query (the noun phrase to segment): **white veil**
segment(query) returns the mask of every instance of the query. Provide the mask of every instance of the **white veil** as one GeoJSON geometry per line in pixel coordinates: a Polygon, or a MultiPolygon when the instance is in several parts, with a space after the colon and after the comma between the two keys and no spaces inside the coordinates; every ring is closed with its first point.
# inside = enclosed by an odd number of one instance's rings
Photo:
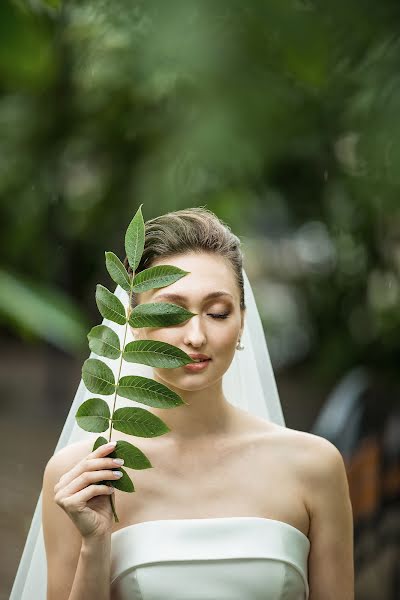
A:
{"type": "MultiPolygon", "coordinates": [[[[236,352],[233,360],[223,379],[223,388],[226,398],[233,404],[255,415],[285,427],[284,418],[261,321],[250,284],[246,274],[243,269],[245,302],[247,307],[243,334],[240,340],[245,349],[236,352]]],[[[46,558],[41,520],[42,516],[42,493],[41,491],[35,510],[9,600],[46,600],[47,574],[46,558]]],[[[99,435],[86,432],[77,425],[75,415],[80,405],[93,394],[86,389],[81,379],[73,402],[56,447],[55,453],[63,447],[92,436],[94,441],[99,435]]],[[[152,378],[152,368],[144,365],[123,362],[120,376],[131,374],[136,374],[152,378]]],[[[122,346],[122,332],[126,328],[104,318],[102,323],[114,329],[120,337],[122,346]]],[[[118,285],[114,293],[122,302],[124,306],[128,306],[128,294],[118,285]]],[[[117,380],[117,361],[101,357],[102,361],[106,362],[114,372],[117,380]]],[[[118,397],[118,407],[131,406],[133,401],[118,397]]],[[[111,408],[112,396],[102,396],[95,394],[108,402],[111,408]]],[[[126,343],[133,340],[130,329],[128,326],[126,343]]],[[[98,356],[92,352],[89,358],[94,358],[98,356]]],[[[134,401],[133,405],[142,406],[134,401]]]]}

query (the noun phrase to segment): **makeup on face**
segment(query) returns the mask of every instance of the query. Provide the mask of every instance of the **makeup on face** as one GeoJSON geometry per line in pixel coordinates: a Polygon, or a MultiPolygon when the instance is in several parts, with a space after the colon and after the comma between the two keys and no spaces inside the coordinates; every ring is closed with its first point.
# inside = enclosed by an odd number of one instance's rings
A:
{"type": "MultiPolygon", "coordinates": [[[[187,300],[186,296],[180,294],[174,293],[161,293],[153,297],[153,301],[156,301],[162,299],[170,302],[183,304],[187,307],[187,300]]],[[[208,293],[203,299],[203,302],[206,302],[210,300],[224,299],[230,305],[232,305],[233,298],[231,294],[227,292],[223,291],[216,291],[208,293]]]]}
{"type": "MultiPolygon", "coordinates": [[[[207,309],[211,311],[206,314],[216,320],[223,320],[228,318],[233,309],[233,297],[227,292],[218,291],[207,294],[203,299],[202,304],[211,305],[212,308],[216,303],[219,307],[207,309]]],[[[187,298],[181,294],[165,293],[161,293],[153,298],[152,302],[156,302],[159,300],[163,300],[182,305],[183,307],[188,308],[187,298]]]]}
{"type": "Polygon", "coordinates": [[[207,369],[208,366],[211,361],[211,359],[209,359],[204,361],[190,364],[186,365],[183,366],[186,371],[194,373],[201,372],[207,369]]]}
{"type": "Polygon", "coordinates": [[[216,376],[229,366],[237,341],[240,315],[240,297],[236,290],[236,283],[233,279],[230,268],[219,257],[205,254],[185,254],[166,259],[166,264],[174,264],[188,272],[187,276],[173,284],[173,288],[155,290],[142,293],[140,302],[171,303],[179,305],[195,314],[193,324],[190,319],[174,327],[158,328],[139,331],[138,338],[156,339],[172,344],[193,357],[196,362],[182,366],[176,370],[160,369],[156,371],[165,383],[175,384],[177,379],[185,374],[195,381],[194,375],[198,374],[199,379],[216,376]]]}

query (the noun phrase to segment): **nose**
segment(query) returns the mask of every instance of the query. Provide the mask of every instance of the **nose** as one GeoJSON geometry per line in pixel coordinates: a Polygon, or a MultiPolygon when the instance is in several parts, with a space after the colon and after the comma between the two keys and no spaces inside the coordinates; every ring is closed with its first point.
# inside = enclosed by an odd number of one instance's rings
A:
{"type": "Polygon", "coordinates": [[[185,345],[194,347],[198,348],[205,344],[206,338],[202,324],[200,315],[194,315],[185,325],[185,330],[184,341],[185,345]]]}

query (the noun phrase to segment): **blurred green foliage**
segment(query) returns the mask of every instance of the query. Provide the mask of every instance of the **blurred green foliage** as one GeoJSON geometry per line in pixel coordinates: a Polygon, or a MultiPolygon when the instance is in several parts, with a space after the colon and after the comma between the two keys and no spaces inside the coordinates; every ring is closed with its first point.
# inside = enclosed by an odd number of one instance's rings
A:
{"type": "MultiPolygon", "coordinates": [[[[359,362],[395,371],[399,355],[400,188],[400,75],[400,5],[394,0],[371,3],[364,0],[287,1],[191,0],[131,0],[3,1],[0,5],[0,200],[3,283],[9,275],[26,285],[34,279],[49,289],[63,290],[72,312],[85,297],[88,313],[93,310],[94,285],[99,280],[108,285],[102,264],[105,250],[113,250],[123,258],[122,234],[140,202],[144,204],[144,218],[183,207],[206,204],[242,235],[254,278],[259,281],[257,296],[278,365],[313,359],[330,377],[359,362]]],[[[19,332],[34,331],[27,320],[0,307],[9,334],[17,322],[19,332]]],[[[82,330],[82,346],[74,339],[47,335],[55,343],[73,352],[87,344],[82,330]]]]}

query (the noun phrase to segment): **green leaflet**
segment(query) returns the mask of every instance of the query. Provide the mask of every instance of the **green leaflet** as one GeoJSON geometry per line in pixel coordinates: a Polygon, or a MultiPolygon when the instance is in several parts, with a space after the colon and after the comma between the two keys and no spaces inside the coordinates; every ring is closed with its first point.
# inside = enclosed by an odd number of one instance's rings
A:
{"type": "Polygon", "coordinates": [[[113,359],[117,358],[121,355],[119,338],[115,331],[109,327],[104,325],[100,325],[93,327],[87,336],[89,341],[89,346],[92,351],[98,355],[113,359]]]}
{"type": "Polygon", "coordinates": [[[131,492],[135,491],[133,483],[126,471],[120,466],[118,466],[118,470],[120,470],[123,474],[121,478],[117,480],[112,480],[112,484],[114,488],[118,489],[121,491],[127,492],[131,492]]]}
{"type": "Polygon", "coordinates": [[[123,359],[128,362],[144,364],[150,366],[160,368],[176,368],[194,362],[187,354],[178,348],[165,342],[149,340],[139,340],[128,343],[125,347],[123,354],[123,359]]]}
{"type": "Polygon", "coordinates": [[[110,275],[114,282],[118,284],[124,290],[129,293],[131,288],[131,283],[132,279],[125,268],[124,264],[120,260],[113,252],[105,252],[106,262],[106,267],[110,275]]]}
{"type": "Polygon", "coordinates": [[[133,327],[137,328],[146,327],[165,327],[180,324],[195,315],[194,313],[174,304],[162,302],[152,303],[140,304],[134,308],[129,317],[129,324],[133,327]]]}
{"type": "Polygon", "coordinates": [[[85,385],[89,391],[103,395],[110,395],[115,392],[115,380],[113,372],[106,364],[99,360],[88,358],[84,363],[82,369],[82,377],[85,385]]]}
{"type": "MultiPolygon", "coordinates": [[[[101,436],[99,436],[95,441],[95,442],[93,446],[92,451],[94,451],[100,446],[108,443],[108,441],[105,437],[101,436]]],[[[114,459],[113,453],[111,453],[107,455],[110,456],[112,456],[114,459]]]]}
{"type": "Polygon", "coordinates": [[[96,289],[96,302],[101,315],[106,318],[121,325],[126,325],[127,319],[125,309],[120,300],[111,292],[106,288],[100,284],[97,284],[96,289]]]}
{"type": "Polygon", "coordinates": [[[145,232],[145,228],[143,218],[141,211],[141,204],[128,227],[125,236],[125,248],[129,263],[134,274],[139,263],[144,250],[145,232]]]}
{"type": "Polygon", "coordinates": [[[118,395],[149,406],[160,408],[170,408],[184,404],[183,400],[174,392],[164,385],[157,382],[152,379],[140,376],[124,376],[119,381],[118,387],[117,391],[118,395]]]}
{"type": "MultiPolygon", "coordinates": [[[[140,206],[125,233],[125,250],[133,275],[129,274],[120,259],[112,252],[105,252],[106,267],[113,281],[129,295],[169,286],[189,273],[173,265],[159,265],[147,268],[134,276],[144,251],[145,228],[140,206]]],[[[168,409],[186,403],[174,391],[152,379],[133,375],[122,377],[116,382],[113,370],[102,360],[88,358],[82,365],[82,379],[87,389],[92,393],[105,396],[115,394],[114,403],[118,396],[149,406],[168,409]]],[[[134,340],[121,349],[121,336],[110,326],[101,324],[93,327],[87,335],[90,350],[97,355],[113,360],[118,359],[159,368],[176,368],[195,362],[178,347],[156,340],[134,340]]],[[[154,437],[163,435],[171,431],[165,422],[147,409],[136,407],[121,407],[110,414],[110,405],[102,398],[93,397],[84,401],[78,409],[75,416],[78,425],[86,431],[101,433],[110,428],[110,438],[112,429],[137,437],[154,437]]],[[[95,297],[98,308],[103,318],[125,327],[126,336],[128,324],[133,327],[161,327],[178,325],[186,321],[195,314],[178,305],[161,302],[138,305],[131,313],[128,321],[127,310],[117,296],[101,284],[97,284],[95,297]]],[[[144,453],[134,445],[124,440],[118,440],[115,450],[108,453],[107,457],[124,458],[124,468],[139,469],[152,468],[152,464],[144,453]]],[[[123,474],[120,479],[100,482],[126,492],[135,492],[133,483],[126,471],[120,468],[123,474]]],[[[93,446],[93,451],[109,441],[105,436],[98,436],[93,446]]],[[[113,496],[109,497],[115,521],[120,521],[115,511],[113,496]]],[[[116,372],[120,372],[121,364],[116,372]]]]}
{"type": "MultiPolygon", "coordinates": [[[[138,448],[132,444],[124,440],[118,440],[115,450],[107,455],[112,458],[120,458],[124,459],[124,467],[140,470],[153,467],[146,455],[138,448]]],[[[108,441],[105,437],[101,436],[97,438],[93,447],[93,451],[102,445],[107,444],[108,441]]]]}
{"type": "Polygon", "coordinates": [[[124,440],[120,440],[117,442],[116,453],[117,457],[124,459],[124,467],[140,470],[150,468],[152,468],[152,465],[147,457],[139,448],[132,444],[124,440]]]}
{"type": "MultiPolygon", "coordinates": [[[[115,488],[121,490],[119,491],[131,492],[135,491],[133,483],[129,476],[123,468],[119,467],[117,469],[122,471],[123,475],[119,480],[105,480],[99,481],[99,484],[111,484],[115,488]]],[[[108,454],[107,457],[114,458],[123,458],[125,457],[119,454],[120,449],[120,445],[127,442],[118,441],[116,448],[114,452],[108,454]]],[[[93,452],[100,446],[108,443],[108,440],[102,436],[101,436],[96,439],[93,448],[93,452]]]]}
{"type": "Polygon", "coordinates": [[[170,431],[167,425],[159,418],[147,410],[137,407],[124,407],[115,410],[112,420],[114,429],[128,434],[140,437],[154,437],[162,435],[170,431]]]}
{"type": "Polygon", "coordinates": [[[175,266],[169,265],[159,265],[143,270],[134,277],[132,290],[137,293],[140,293],[151,289],[160,288],[170,285],[189,273],[175,266]]]}
{"type": "Polygon", "coordinates": [[[76,414],[76,419],[80,427],[85,430],[91,432],[104,432],[109,427],[110,411],[107,402],[99,398],[90,398],[80,405],[76,414]]]}

